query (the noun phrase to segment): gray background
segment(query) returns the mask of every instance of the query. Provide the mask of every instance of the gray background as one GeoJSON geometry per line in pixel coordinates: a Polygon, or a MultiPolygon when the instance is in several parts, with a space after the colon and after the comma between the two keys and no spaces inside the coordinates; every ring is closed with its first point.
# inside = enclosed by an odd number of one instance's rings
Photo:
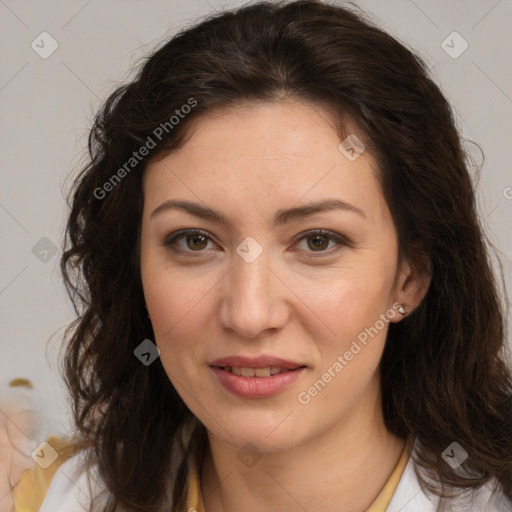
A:
{"type": "MultiPolygon", "coordinates": [[[[27,393],[42,415],[44,424],[39,436],[68,431],[70,416],[65,392],[58,370],[58,359],[64,327],[73,319],[73,312],[64,292],[58,266],[66,209],[63,193],[66,177],[83,163],[86,138],[94,112],[119,83],[129,78],[140,59],[165,37],[212,11],[225,7],[242,5],[246,2],[213,0],[83,1],[26,1],[0,0],[1,52],[0,56],[1,176],[0,201],[1,264],[0,271],[0,399],[13,394],[7,383],[16,376],[32,379],[35,389],[27,393]],[[41,32],[48,32],[58,43],[58,49],[45,60],[30,46],[33,41],[41,47],[41,32]]],[[[417,51],[431,68],[434,77],[454,107],[458,125],[464,138],[477,142],[486,154],[478,187],[479,209],[491,240],[501,252],[509,295],[512,288],[512,239],[510,233],[512,214],[511,132],[512,120],[512,47],[511,40],[512,0],[364,0],[355,2],[368,11],[379,25],[417,51]],[[456,30],[469,45],[466,51],[454,59],[442,47],[452,46],[451,53],[461,50],[461,40],[448,36],[456,30]]],[[[476,146],[468,145],[477,165],[483,162],[476,146]]],[[[44,48],[49,49],[49,39],[45,39],[44,48]]]]}

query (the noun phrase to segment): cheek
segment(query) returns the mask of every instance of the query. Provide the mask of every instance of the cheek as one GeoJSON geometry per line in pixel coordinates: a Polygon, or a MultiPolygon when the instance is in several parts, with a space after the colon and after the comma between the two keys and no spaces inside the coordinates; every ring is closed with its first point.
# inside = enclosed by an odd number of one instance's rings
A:
{"type": "MultiPolygon", "coordinates": [[[[316,337],[317,359],[318,364],[296,398],[300,404],[309,405],[302,411],[312,423],[321,423],[320,417],[324,416],[333,419],[355,406],[367,390],[377,382],[376,373],[384,347],[390,318],[394,316],[387,301],[387,283],[375,281],[374,277],[355,276],[359,278],[342,280],[323,288],[324,294],[318,295],[316,303],[319,309],[314,311],[329,327],[329,335],[316,337]],[[324,411],[330,411],[326,416],[324,411]]],[[[312,295],[309,300],[314,301],[312,295]]]]}
{"type": "Polygon", "coordinates": [[[190,377],[197,372],[197,360],[203,359],[199,353],[202,347],[196,343],[200,333],[205,331],[198,318],[204,313],[204,295],[201,288],[179,278],[177,274],[166,269],[151,271],[143,280],[146,303],[155,337],[155,342],[160,351],[160,360],[168,377],[180,395],[185,398],[191,393],[199,393],[190,377]]]}
{"type": "Polygon", "coordinates": [[[189,272],[156,262],[153,266],[148,259],[146,268],[151,270],[145,271],[143,266],[142,277],[145,298],[157,344],[163,355],[169,353],[171,344],[173,346],[172,354],[188,350],[200,333],[204,331],[204,318],[207,314],[208,293],[215,284],[211,274],[198,269],[193,275],[189,272]]]}
{"type": "Polygon", "coordinates": [[[389,273],[381,271],[376,264],[375,267],[348,268],[336,274],[336,278],[317,281],[301,293],[304,303],[308,305],[313,313],[328,327],[327,331],[329,335],[324,339],[327,345],[340,350],[349,344],[361,331],[375,324],[379,319],[381,314],[385,314],[390,306],[390,297],[391,279],[386,277],[389,273]]]}

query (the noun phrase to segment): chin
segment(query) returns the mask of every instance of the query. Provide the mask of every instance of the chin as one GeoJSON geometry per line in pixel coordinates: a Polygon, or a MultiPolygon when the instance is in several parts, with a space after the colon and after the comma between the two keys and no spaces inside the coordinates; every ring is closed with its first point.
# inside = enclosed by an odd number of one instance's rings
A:
{"type": "Polygon", "coordinates": [[[225,424],[225,429],[219,429],[218,425],[214,425],[211,432],[224,443],[228,444],[239,450],[248,449],[247,444],[262,453],[274,453],[290,449],[298,444],[303,436],[299,433],[290,429],[290,425],[280,424],[278,423],[283,420],[283,416],[276,422],[272,415],[272,421],[265,421],[260,412],[258,417],[253,419],[249,418],[243,419],[236,417],[223,416],[230,419],[225,424]]]}

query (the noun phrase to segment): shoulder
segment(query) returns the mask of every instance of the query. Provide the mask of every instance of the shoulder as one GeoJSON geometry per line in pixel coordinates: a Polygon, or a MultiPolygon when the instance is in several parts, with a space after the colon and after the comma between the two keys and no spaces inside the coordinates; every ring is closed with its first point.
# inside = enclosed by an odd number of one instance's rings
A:
{"type": "Polygon", "coordinates": [[[22,475],[19,483],[13,491],[12,496],[14,504],[13,512],[82,512],[89,509],[91,502],[91,497],[102,490],[94,468],[88,468],[85,451],[79,451],[75,445],[57,437],[49,437],[41,446],[44,463],[36,465],[22,475]]]}
{"type": "MultiPolygon", "coordinates": [[[[469,489],[462,492],[456,498],[449,500],[430,495],[423,491],[415,473],[413,457],[411,455],[391,501],[385,512],[507,512],[512,512],[512,502],[505,496],[501,487],[496,479],[492,479],[483,486],[477,489],[469,489]]],[[[418,446],[415,442],[413,453],[418,446]]]]}
{"type": "Polygon", "coordinates": [[[64,463],[77,452],[77,448],[75,444],[59,437],[50,436],[42,443],[38,447],[33,453],[35,464],[21,474],[19,481],[13,489],[11,494],[13,505],[13,512],[21,511],[26,512],[38,511],[49,487],[55,475],[64,463]]]}
{"type": "Polygon", "coordinates": [[[474,510],[481,510],[487,512],[512,512],[512,501],[505,496],[502,489],[497,480],[493,479],[484,486],[473,492],[473,504],[474,510]]]}
{"type": "MultiPolygon", "coordinates": [[[[82,512],[91,510],[91,504],[95,505],[94,510],[105,509],[111,495],[99,474],[97,464],[91,464],[85,450],[79,450],[73,445],[58,438],[50,438],[46,441],[58,452],[58,457],[46,471],[37,466],[22,475],[22,480],[13,493],[13,497],[16,505],[12,512],[82,512]]],[[[174,449],[171,453],[171,474],[175,471],[182,459],[174,449]]],[[[187,427],[184,434],[192,435],[187,427]]],[[[172,488],[168,491],[172,494],[172,488]]]]}
{"type": "Polygon", "coordinates": [[[102,502],[108,498],[108,493],[105,487],[101,482],[95,466],[91,467],[88,463],[85,452],[81,451],[71,457],[59,467],[52,480],[40,509],[39,512],[83,512],[89,510],[94,500],[95,506],[100,506],[102,502]]]}

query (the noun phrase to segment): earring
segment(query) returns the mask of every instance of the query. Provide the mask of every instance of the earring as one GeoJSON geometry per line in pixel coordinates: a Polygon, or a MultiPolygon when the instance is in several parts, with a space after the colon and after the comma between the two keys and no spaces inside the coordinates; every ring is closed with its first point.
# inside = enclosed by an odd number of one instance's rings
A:
{"type": "Polygon", "coordinates": [[[403,315],[407,314],[406,313],[403,305],[401,304],[400,303],[398,308],[397,308],[399,313],[401,313],[403,315]]]}

